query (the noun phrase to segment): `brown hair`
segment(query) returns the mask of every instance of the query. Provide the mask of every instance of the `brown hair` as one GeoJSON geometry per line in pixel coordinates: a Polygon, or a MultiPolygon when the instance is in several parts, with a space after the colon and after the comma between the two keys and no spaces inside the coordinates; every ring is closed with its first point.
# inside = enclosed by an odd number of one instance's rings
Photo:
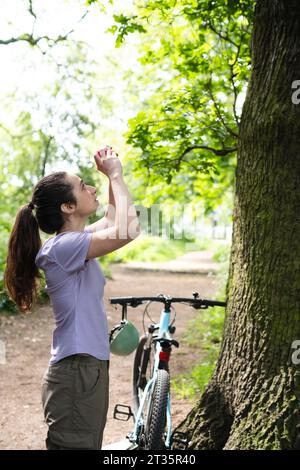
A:
{"type": "Polygon", "coordinates": [[[39,229],[48,234],[52,234],[59,231],[63,226],[65,221],[60,206],[64,203],[70,202],[76,205],[76,199],[73,193],[73,185],[66,180],[66,172],[56,172],[48,175],[41,179],[36,185],[34,189],[31,202],[34,206],[33,210],[29,204],[27,204],[21,207],[18,212],[10,236],[8,244],[8,251],[4,276],[4,284],[12,299],[17,305],[21,312],[25,313],[31,310],[33,304],[37,297],[39,284],[36,281],[42,278],[41,274],[35,263],[35,258],[42,245],[39,229]],[[32,213],[35,208],[35,215],[32,213]]]}

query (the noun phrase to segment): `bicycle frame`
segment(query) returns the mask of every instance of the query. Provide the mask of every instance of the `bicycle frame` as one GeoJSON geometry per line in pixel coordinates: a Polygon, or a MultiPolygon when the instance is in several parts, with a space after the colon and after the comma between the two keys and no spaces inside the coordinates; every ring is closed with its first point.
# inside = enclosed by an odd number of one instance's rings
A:
{"type": "MultiPolygon", "coordinates": [[[[144,409],[148,402],[151,398],[154,388],[157,376],[157,373],[160,361],[160,353],[162,350],[161,344],[157,341],[155,345],[155,354],[154,365],[151,378],[148,382],[143,393],[140,405],[135,417],[135,424],[133,432],[129,436],[130,443],[131,442],[137,443],[139,431],[143,424],[142,419],[142,414],[144,409]]],[[[162,338],[171,340],[172,338],[169,332],[170,316],[170,310],[163,309],[161,310],[160,321],[156,326],[159,326],[159,338],[162,338]]],[[[171,408],[171,404],[170,393],[167,402],[167,434],[166,438],[165,443],[166,448],[170,448],[171,444],[172,427],[171,408]]]]}

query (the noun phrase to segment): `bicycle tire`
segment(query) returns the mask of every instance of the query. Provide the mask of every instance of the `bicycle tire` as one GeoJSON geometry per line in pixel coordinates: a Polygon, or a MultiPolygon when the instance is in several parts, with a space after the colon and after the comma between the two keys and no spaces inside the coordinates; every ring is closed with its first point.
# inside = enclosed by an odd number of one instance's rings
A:
{"type": "Polygon", "coordinates": [[[157,377],[153,392],[151,403],[148,414],[145,432],[145,441],[147,450],[160,450],[164,449],[164,441],[163,437],[165,432],[166,422],[167,405],[170,388],[170,382],[169,373],[165,370],[161,369],[157,371],[157,377]]]}
{"type": "MultiPolygon", "coordinates": [[[[140,372],[141,366],[143,362],[144,354],[144,347],[146,342],[148,338],[147,334],[140,338],[140,341],[135,353],[133,369],[133,401],[134,413],[136,414],[139,408],[140,404],[140,393],[142,394],[145,388],[147,381],[147,377],[145,377],[144,383],[139,386],[138,383],[140,372]]],[[[147,374],[150,378],[151,374],[151,370],[153,357],[152,357],[150,362],[150,356],[146,364],[147,374]]],[[[154,349],[150,354],[154,355],[154,349]]]]}

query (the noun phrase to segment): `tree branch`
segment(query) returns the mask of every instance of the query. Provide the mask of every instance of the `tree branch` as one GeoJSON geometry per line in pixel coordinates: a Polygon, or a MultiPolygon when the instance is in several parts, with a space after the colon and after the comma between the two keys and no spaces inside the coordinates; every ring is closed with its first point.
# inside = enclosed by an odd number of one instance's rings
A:
{"type": "Polygon", "coordinates": [[[28,10],[31,16],[34,18],[32,26],[31,34],[33,37],[34,33],[35,25],[37,20],[37,16],[33,9],[33,5],[32,0],[29,0],[29,3],[28,10]]]}
{"type": "MultiPolygon", "coordinates": [[[[17,42],[23,41],[27,42],[33,46],[37,45],[42,39],[46,39],[48,41],[54,41],[48,36],[42,36],[34,38],[32,34],[26,33],[23,34],[19,36],[6,39],[4,40],[0,39],[0,45],[6,45],[11,44],[17,42]]],[[[55,41],[56,42],[61,39],[60,35],[55,41]]]]}
{"type": "Polygon", "coordinates": [[[236,47],[238,47],[238,45],[227,35],[229,34],[224,34],[216,29],[214,25],[209,21],[208,20],[208,25],[211,30],[219,37],[223,40],[224,40],[230,43],[236,47]]]}
{"type": "MultiPolygon", "coordinates": [[[[228,32],[226,34],[217,30],[210,20],[208,24],[211,30],[219,37],[223,40],[228,42],[235,46],[237,50],[236,56],[234,62],[231,64],[229,64],[230,70],[230,80],[233,90],[234,96],[233,111],[235,120],[238,127],[239,127],[240,123],[236,110],[236,106],[237,96],[238,94],[234,79],[235,75],[233,71],[233,67],[234,67],[238,59],[240,51],[244,36],[245,36],[246,32],[245,30],[242,30],[243,32],[240,38],[240,43],[238,44],[229,37],[228,32]]],[[[214,102],[216,107],[216,105],[215,100],[212,98],[214,102]]],[[[222,121],[224,125],[223,118],[222,120],[222,121]]],[[[221,118],[220,113],[219,116],[221,118]]]]}
{"type": "Polygon", "coordinates": [[[32,135],[38,132],[37,130],[33,130],[26,132],[25,132],[21,134],[16,134],[10,133],[12,132],[1,123],[0,124],[0,128],[4,130],[10,137],[12,139],[20,139],[29,135],[32,135]]]}
{"type": "MultiPolygon", "coordinates": [[[[18,36],[3,40],[4,39],[0,39],[0,45],[7,45],[18,42],[23,41],[28,42],[30,45],[35,46],[43,39],[47,41],[48,43],[52,43],[50,47],[52,47],[59,42],[67,40],[69,35],[74,32],[74,28],[73,28],[64,35],[60,35],[56,38],[51,38],[46,35],[42,36],[34,37],[33,33],[29,34],[30,33],[25,33],[18,36]]],[[[36,20],[36,16],[32,8],[32,0],[29,3],[29,10],[36,20]]],[[[89,12],[88,9],[82,16],[77,23],[78,24],[86,17],[89,12]]]]}
{"type": "Polygon", "coordinates": [[[34,11],[33,12],[33,7],[32,0],[29,0],[29,5],[28,9],[29,13],[33,16],[36,21],[37,19],[37,17],[34,11]]]}
{"type": "Polygon", "coordinates": [[[209,146],[201,145],[195,145],[187,147],[177,160],[176,167],[176,171],[178,171],[181,163],[186,154],[195,149],[201,149],[208,150],[212,152],[217,156],[225,156],[236,151],[237,147],[218,149],[216,149],[209,146]]]}
{"type": "Polygon", "coordinates": [[[230,128],[227,124],[224,119],[217,103],[213,95],[212,91],[211,80],[211,76],[210,79],[208,83],[207,83],[210,96],[213,102],[218,116],[226,130],[233,136],[238,139],[239,135],[230,128]]]}
{"type": "Polygon", "coordinates": [[[54,136],[49,136],[46,141],[45,152],[44,151],[44,156],[42,160],[42,177],[46,176],[45,175],[45,169],[49,155],[49,151],[51,142],[54,138],[54,136]]]}
{"type": "Polygon", "coordinates": [[[230,70],[230,82],[231,82],[234,94],[233,113],[238,127],[240,126],[240,122],[236,111],[236,105],[238,93],[235,83],[234,79],[236,74],[234,72],[234,67],[238,59],[244,35],[244,33],[241,37],[241,41],[237,48],[237,51],[235,59],[233,63],[229,64],[230,70]]]}

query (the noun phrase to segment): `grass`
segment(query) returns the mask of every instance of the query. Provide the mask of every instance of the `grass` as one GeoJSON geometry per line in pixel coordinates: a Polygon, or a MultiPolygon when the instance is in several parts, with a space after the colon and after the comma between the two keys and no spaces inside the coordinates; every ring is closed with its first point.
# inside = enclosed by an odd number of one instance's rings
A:
{"type": "MultiPolygon", "coordinates": [[[[197,395],[202,394],[214,370],[219,353],[221,343],[222,331],[224,319],[224,309],[218,307],[206,311],[190,323],[187,331],[183,338],[182,342],[197,350],[201,349],[201,354],[202,358],[199,363],[186,373],[179,375],[172,380],[172,387],[178,397],[190,399],[197,395]]],[[[221,296],[215,296],[219,299],[221,296]]]]}
{"type": "Polygon", "coordinates": [[[219,244],[217,247],[216,245],[214,249],[214,253],[213,257],[214,261],[218,262],[222,264],[227,268],[229,261],[230,252],[230,248],[231,248],[229,244],[219,244]]]}
{"type": "Polygon", "coordinates": [[[194,240],[185,240],[165,239],[161,237],[156,237],[144,235],[140,235],[135,241],[125,246],[119,250],[102,257],[100,261],[105,276],[111,279],[111,272],[109,266],[113,263],[124,263],[132,261],[147,262],[156,262],[172,260],[186,253],[192,247],[193,250],[204,250],[209,248],[211,243],[210,239],[194,240]]]}
{"type": "MultiPolygon", "coordinates": [[[[172,379],[172,388],[179,398],[184,398],[191,399],[202,394],[206,387],[214,371],[218,358],[220,350],[224,320],[225,309],[221,307],[214,307],[204,311],[189,322],[188,327],[180,342],[194,349],[200,357],[200,362],[184,374],[180,374],[172,379]]],[[[217,261],[222,261],[219,276],[220,287],[214,296],[215,299],[221,300],[225,299],[225,294],[227,278],[229,254],[230,247],[226,247],[222,246],[216,251],[214,259],[217,261]]]]}

